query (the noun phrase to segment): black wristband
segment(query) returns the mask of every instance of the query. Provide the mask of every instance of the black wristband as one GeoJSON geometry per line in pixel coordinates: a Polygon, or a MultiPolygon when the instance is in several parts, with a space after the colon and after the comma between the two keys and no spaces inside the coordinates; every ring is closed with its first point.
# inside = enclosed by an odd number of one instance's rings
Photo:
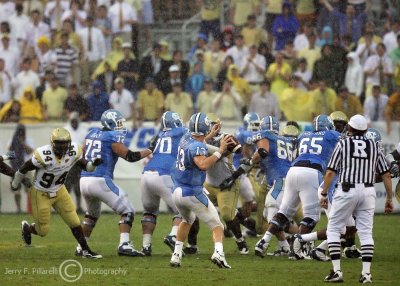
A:
{"type": "Polygon", "coordinates": [[[321,196],[323,197],[327,197],[327,193],[322,193],[321,191],[321,196]]]}
{"type": "Polygon", "coordinates": [[[125,160],[126,158],[126,161],[131,162],[135,162],[140,160],[141,158],[141,153],[139,152],[133,152],[130,150],[128,150],[125,160]]]}

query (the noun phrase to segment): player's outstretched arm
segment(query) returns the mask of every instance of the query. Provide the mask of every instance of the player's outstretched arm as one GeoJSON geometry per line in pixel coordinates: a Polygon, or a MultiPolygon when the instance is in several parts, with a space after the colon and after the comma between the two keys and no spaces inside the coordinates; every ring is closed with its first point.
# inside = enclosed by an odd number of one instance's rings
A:
{"type": "Polygon", "coordinates": [[[14,191],[19,189],[22,181],[23,183],[29,187],[31,183],[29,178],[25,177],[26,173],[37,169],[37,167],[33,164],[32,159],[28,159],[21,168],[15,172],[15,174],[11,183],[11,189],[14,190],[14,191]]]}
{"type": "Polygon", "coordinates": [[[15,152],[7,152],[7,154],[1,155],[0,158],[0,173],[12,177],[14,176],[15,172],[12,168],[5,163],[4,162],[4,161],[9,160],[13,160],[15,157],[15,152]]]}
{"type": "Polygon", "coordinates": [[[223,153],[227,150],[227,146],[230,140],[229,136],[226,136],[221,139],[220,144],[219,150],[213,153],[213,155],[207,157],[202,155],[196,156],[193,159],[194,162],[199,169],[205,171],[209,169],[221,158],[223,153]]]}
{"type": "Polygon", "coordinates": [[[113,143],[112,145],[112,149],[114,153],[115,153],[120,157],[124,159],[129,162],[135,162],[140,160],[152,154],[154,147],[152,146],[147,149],[140,151],[135,151],[135,152],[128,149],[124,144],[120,143],[113,143]]]}

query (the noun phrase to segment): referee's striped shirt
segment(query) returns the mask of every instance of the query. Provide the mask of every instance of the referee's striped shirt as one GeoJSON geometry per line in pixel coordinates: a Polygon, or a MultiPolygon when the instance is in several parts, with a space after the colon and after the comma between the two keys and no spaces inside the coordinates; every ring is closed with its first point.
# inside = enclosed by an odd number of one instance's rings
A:
{"type": "Polygon", "coordinates": [[[375,183],[375,173],[382,174],[389,171],[389,168],[386,162],[385,157],[377,143],[371,139],[368,139],[363,136],[353,136],[351,137],[345,138],[339,141],[334,150],[327,168],[336,172],[340,169],[338,182],[343,183],[351,183],[355,184],[360,183],[367,183],[371,184],[375,183]]]}

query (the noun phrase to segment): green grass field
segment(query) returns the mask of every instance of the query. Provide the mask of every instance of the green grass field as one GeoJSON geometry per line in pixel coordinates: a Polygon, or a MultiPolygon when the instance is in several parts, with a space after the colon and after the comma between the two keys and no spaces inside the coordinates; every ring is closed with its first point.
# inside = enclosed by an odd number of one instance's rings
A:
{"type": "MultiPolygon", "coordinates": [[[[140,258],[117,257],[116,248],[119,241],[118,226],[118,219],[116,215],[104,214],[99,221],[90,242],[91,248],[105,256],[100,260],[85,260],[74,256],[75,241],[70,231],[57,215],[53,215],[49,235],[44,238],[33,236],[33,247],[23,247],[20,237],[20,221],[30,217],[26,215],[0,215],[0,285],[70,285],[74,284],[87,285],[209,285],[238,285],[242,286],[257,285],[324,285],[323,279],[331,267],[331,262],[303,261],[292,261],[282,257],[267,257],[262,259],[253,255],[256,238],[247,239],[251,251],[248,256],[237,253],[235,241],[227,238],[224,244],[227,260],[232,267],[231,270],[217,268],[209,259],[213,250],[210,231],[202,224],[199,239],[200,254],[184,257],[181,268],[176,269],[169,267],[170,251],[162,242],[164,235],[168,233],[170,228],[170,216],[161,214],[153,239],[153,256],[140,258]],[[67,259],[76,259],[82,266],[83,275],[76,283],[64,282],[58,272],[59,266],[67,259]]],[[[400,277],[400,237],[399,233],[400,215],[376,215],[374,228],[375,250],[374,262],[372,268],[373,280],[376,285],[399,285],[400,277]]],[[[342,268],[346,285],[359,285],[358,280],[361,269],[361,260],[342,259],[342,268]]],[[[141,238],[140,213],[136,218],[131,237],[136,247],[141,248],[142,238],[141,238]]],[[[71,266],[65,272],[71,276],[79,274],[79,267],[71,266]]],[[[326,222],[324,217],[318,227],[323,228],[326,222]]],[[[270,247],[269,251],[274,250],[276,246],[275,241],[270,247]]]]}

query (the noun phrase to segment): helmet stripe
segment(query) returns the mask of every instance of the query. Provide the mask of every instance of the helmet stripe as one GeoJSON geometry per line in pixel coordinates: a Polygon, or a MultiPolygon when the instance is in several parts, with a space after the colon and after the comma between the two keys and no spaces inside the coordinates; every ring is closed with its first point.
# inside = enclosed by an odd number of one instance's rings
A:
{"type": "Polygon", "coordinates": [[[196,118],[195,116],[194,129],[195,133],[198,133],[198,122],[201,115],[201,113],[197,113],[196,118]]]}
{"type": "Polygon", "coordinates": [[[163,128],[166,128],[166,121],[165,117],[166,113],[164,113],[162,117],[162,120],[163,128]]]}
{"type": "Polygon", "coordinates": [[[318,122],[319,122],[320,115],[318,115],[315,120],[315,124],[314,129],[315,131],[319,131],[318,124],[319,126],[318,122]]]}
{"type": "Polygon", "coordinates": [[[269,122],[271,132],[273,129],[273,121],[272,123],[273,119],[272,121],[272,116],[269,116],[269,122]]]}

